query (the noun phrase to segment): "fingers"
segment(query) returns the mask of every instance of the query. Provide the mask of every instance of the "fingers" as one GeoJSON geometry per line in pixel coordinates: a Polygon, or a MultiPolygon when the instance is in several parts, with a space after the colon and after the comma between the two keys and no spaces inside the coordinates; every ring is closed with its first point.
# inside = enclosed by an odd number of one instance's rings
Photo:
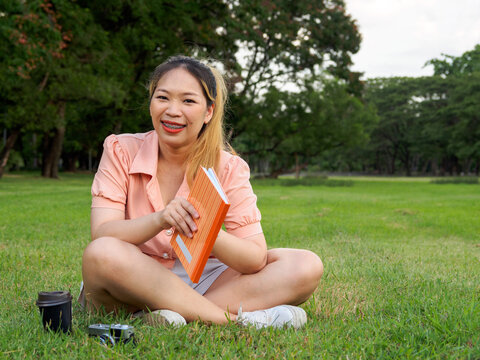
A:
{"type": "Polygon", "coordinates": [[[171,227],[175,227],[179,232],[189,237],[193,237],[193,232],[197,231],[197,227],[194,220],[198,218],[199,214],[190,202],[185,199],[181,198],[174,198],[167,206],[163,212],[162,216],[165,223],[171,227]]]}

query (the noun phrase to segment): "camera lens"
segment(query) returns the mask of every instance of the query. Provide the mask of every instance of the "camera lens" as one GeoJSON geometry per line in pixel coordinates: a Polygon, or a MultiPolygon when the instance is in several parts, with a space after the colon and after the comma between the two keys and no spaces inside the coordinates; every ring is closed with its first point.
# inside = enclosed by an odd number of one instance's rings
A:
{"type": "Polygon", "coordinates": [[[102,345],[109,346],[114,346],[115,344],[115,340],[112,336],[105,334],[100,336],[99,335],[99,340],[102,345]]]}

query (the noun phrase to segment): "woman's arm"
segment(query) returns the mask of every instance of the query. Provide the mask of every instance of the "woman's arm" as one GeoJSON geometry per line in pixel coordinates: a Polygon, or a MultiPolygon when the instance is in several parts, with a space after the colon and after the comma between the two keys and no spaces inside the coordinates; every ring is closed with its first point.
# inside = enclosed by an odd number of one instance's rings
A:
{"type": "Polygon", "coordinates": [[[167,205],[164,210],[146,215],[135,219],[125,219],[125,212],[120,210],[105,208],[93,208],[91,212],[91,232],[92,240],[106,236],[110,236],[137,245],[144,243],[159,233],[160,231],[174,227],[187,236],[191,237],[193,232],[197,230],[193,219],[198,218],[198,214],[193,206],[186,199],[180,198],[176,198],[167,205]]]}
{"type": "Polygon", "coordinates": [[[214,256],[227,265],[243,274],[249,274],[257,272],[265,267],[267,259],[267,248],[265,239],[263,233],[258,234],[244,239],[240,238],[221,230],[212,251],[214,256]]]}

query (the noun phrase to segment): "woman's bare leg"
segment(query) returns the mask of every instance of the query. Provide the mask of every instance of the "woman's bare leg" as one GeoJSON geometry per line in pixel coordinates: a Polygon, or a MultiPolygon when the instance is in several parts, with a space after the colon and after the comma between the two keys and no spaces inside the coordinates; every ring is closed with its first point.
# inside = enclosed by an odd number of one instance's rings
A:
{"type": "Polygon", "coordinates": [[[323,264],[317,255],[307,250],[287,249],[273,249],[268,251],[267,266],[257,273],[249,275],[241,274],[230,268],[220,275],[204,296],[223,309],[236,314],[240,305],[244,311],[250,311],[269,308],[278,305],[284,304],[297,305],[307,300],[316,289],[323,273],[323,264]]]}
{"type": "Polygon", "coordinates": [[[103,237],[95,240],[88,245],[83,256],[82,270],[87,304],[96,308],[103,306],[107,311],[114,311],[120,308],[126,308],[128,312],[147,308],[151,310],[168,309],[179,313],[188,321],[199,320],[220,324],[228,322],[227,315],[233,320],[237,317],[233,314],[226,314],[224,310],[186,285],[182,280],[155,260],[141,252],[136,246],[111,237],[103,237]]]}

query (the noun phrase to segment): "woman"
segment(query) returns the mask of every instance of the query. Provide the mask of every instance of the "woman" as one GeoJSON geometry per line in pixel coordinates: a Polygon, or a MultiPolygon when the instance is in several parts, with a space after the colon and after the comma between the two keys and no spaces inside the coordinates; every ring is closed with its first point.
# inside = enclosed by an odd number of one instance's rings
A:
{"type": "Polygon", "coordinates": [[[88,308],[103,308],[110,312],[123,308],[150,322],[180,325],[193,320],[222,324],[232,321],[262,327],[304,326],[306,319],[305,311],[296,306],[307,300],[316,288],[323,272],[323,266],[318,256],[306,250],[284,249],[267,250],[266,242],[260,224],[260,215],[250,183],[248,165],[224,142],[223,120],[226,91],[223,79],[216,70],[192,58],[178,56],[169,59],[155,69],[150,82],[150,112],[154,130],[143,134],[110,135],[105,141],[104,152],[92,188],[91,233],[93,241],[86,248],[83,257],[84,294],[88,308]],[[175,228],[190,238],[196,230],[194,219],[199,218],[195,208],[187,201],[188,187],[192,183],[199,166],[214,167],[231,205],[224,224],[227,231],[221,230],[198,285],[191,283],[168,243],[175,228]]]}

